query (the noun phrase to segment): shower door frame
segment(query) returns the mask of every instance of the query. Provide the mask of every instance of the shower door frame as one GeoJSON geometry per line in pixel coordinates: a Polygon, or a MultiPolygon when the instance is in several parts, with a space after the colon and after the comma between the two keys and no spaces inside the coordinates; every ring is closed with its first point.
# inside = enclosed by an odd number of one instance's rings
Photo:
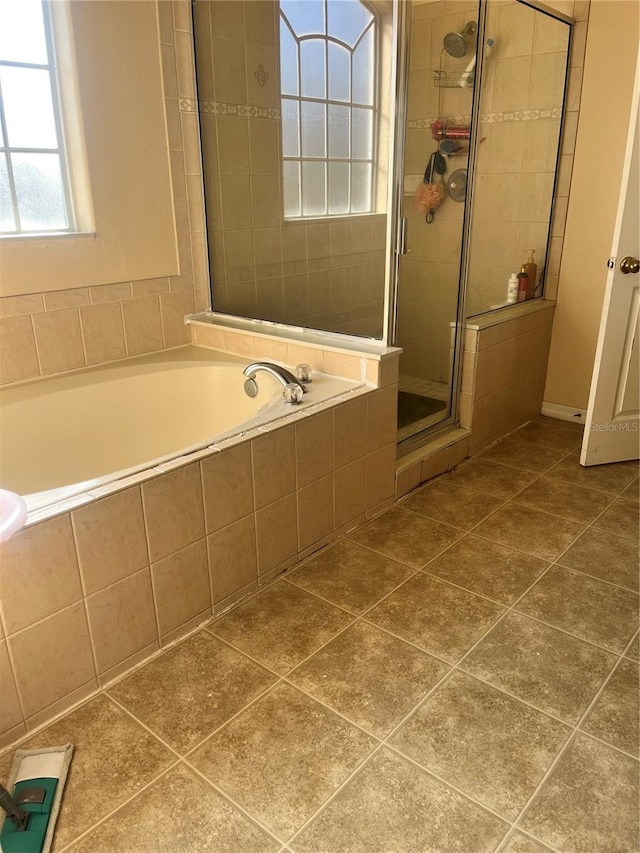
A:
{"type": "MultiPolygon", "coordinates": [[[[473,203],[475,166],[477,156],[478,134],[484,51],[477,51],[476,72],[471,111],[471,133],[467,166],[468,179],[462,224],[462,238],[456,309],[456,332],[451,372],[449,378],[449,414],[441,421],[403,440],[398,443],[398,457],[403,456],[422,446],[438,434],[450,431],[458,426],[460,417],[460,396],[462,380],[462,363],[466,314],[465,309],[467,291],[470,232],[470,214],[473,203]]],[[[391,255],[393,260],[390,281],[390,290],[388,325],[390,343],[394,346],[402,346],[398,340],[397,313],[400,273],[400,256],[405,253],[405,237],[406,221],[401,215],[404,192],[405,137],[406,133],[411,28],[408,11],[409,3],[399,2],[400,10],[398,25],[396,107],[394,175],[391,214],[393,244],[391,255]]],[[[484,44],[488,6],[485,0],[478,0],[478,16],[477,45],[484,44]]]]}

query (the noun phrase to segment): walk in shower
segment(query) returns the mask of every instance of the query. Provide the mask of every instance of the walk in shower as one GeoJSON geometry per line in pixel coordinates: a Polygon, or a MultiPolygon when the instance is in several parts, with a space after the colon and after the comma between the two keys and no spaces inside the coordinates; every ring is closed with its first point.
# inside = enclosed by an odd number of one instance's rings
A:
{"type": "Polygon", "coordinates": [[[464,319],[505,306],[510,273],[518,273],[533,249],[538,272],[529,284],[529,297],[541,296],[554,245],[550,230],[569,57],[571,21],[558,12],[519,0],[399,0],[193,0],[194,30],[213,311],[238,317],[378,340],[401,347],[398,437],[406,452],[436,429],[457,423],[464,319]]]}

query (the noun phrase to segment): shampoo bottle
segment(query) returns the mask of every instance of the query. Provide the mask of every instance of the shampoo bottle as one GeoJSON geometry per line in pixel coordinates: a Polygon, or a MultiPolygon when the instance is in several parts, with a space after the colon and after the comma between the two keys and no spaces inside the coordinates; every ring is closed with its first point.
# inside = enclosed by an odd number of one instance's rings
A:
{"type": "Polygon", "coordinates": [[[534,298],[536,289],[537,277],[537,266],[534,260],[535,249],[529,249],[529,256],[523,267],[527,274],[528,278],[528,284],[526,298],[527,300],[534,298]]]}
{"type": "Polygon", "coordinates": [[[522,302],[526,300],[529,287],[528,280],[528,276],[524,266],[524,264],[517,276],[518,280],[517,302],[522,302]]]}
{"type": "Polygon", "coordinates": [[[518,288],[519,282],[517,273],[513,272],[511,275],[508,282],[507,301],[508,304],[516,303],[518,298],[518,288]]]}

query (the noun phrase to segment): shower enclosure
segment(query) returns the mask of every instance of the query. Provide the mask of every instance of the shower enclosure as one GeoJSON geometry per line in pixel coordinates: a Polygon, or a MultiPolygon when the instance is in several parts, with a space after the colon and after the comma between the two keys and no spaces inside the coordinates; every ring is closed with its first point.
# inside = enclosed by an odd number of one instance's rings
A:
{"type": "Polygon", "coordinates": [[[550,242],[550,228],[569,55],[571,20],[538,4],[511,0],[278,0],[193,0],[194,30],[213,311],[238,317],[378,340],[401,347],[399,398],[399,440],[405,452],[436,430],[457,423],[464,319],[506,305],[508,278],[535,252],[537,275],[530,288],[542,296],[550,242]]]}

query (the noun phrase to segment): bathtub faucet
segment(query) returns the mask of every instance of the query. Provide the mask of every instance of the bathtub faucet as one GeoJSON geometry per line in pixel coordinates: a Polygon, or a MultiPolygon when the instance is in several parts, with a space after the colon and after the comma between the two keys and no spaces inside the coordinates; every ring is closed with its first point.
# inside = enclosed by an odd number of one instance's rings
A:
{"type": "Polygon", "coordinates": [[[285,403],[292,405],[301,402],[302,396],[307,390],[304,385],[295,375],[285,368],[279,365],[267,362],[255,362],[244,368],[243,373],[247,378],[244,385],[245,392],[250,397],[255,397],[259,391],[255,375],[260,371],[265,371],[274,377],[282,386],[285,403]]]}

